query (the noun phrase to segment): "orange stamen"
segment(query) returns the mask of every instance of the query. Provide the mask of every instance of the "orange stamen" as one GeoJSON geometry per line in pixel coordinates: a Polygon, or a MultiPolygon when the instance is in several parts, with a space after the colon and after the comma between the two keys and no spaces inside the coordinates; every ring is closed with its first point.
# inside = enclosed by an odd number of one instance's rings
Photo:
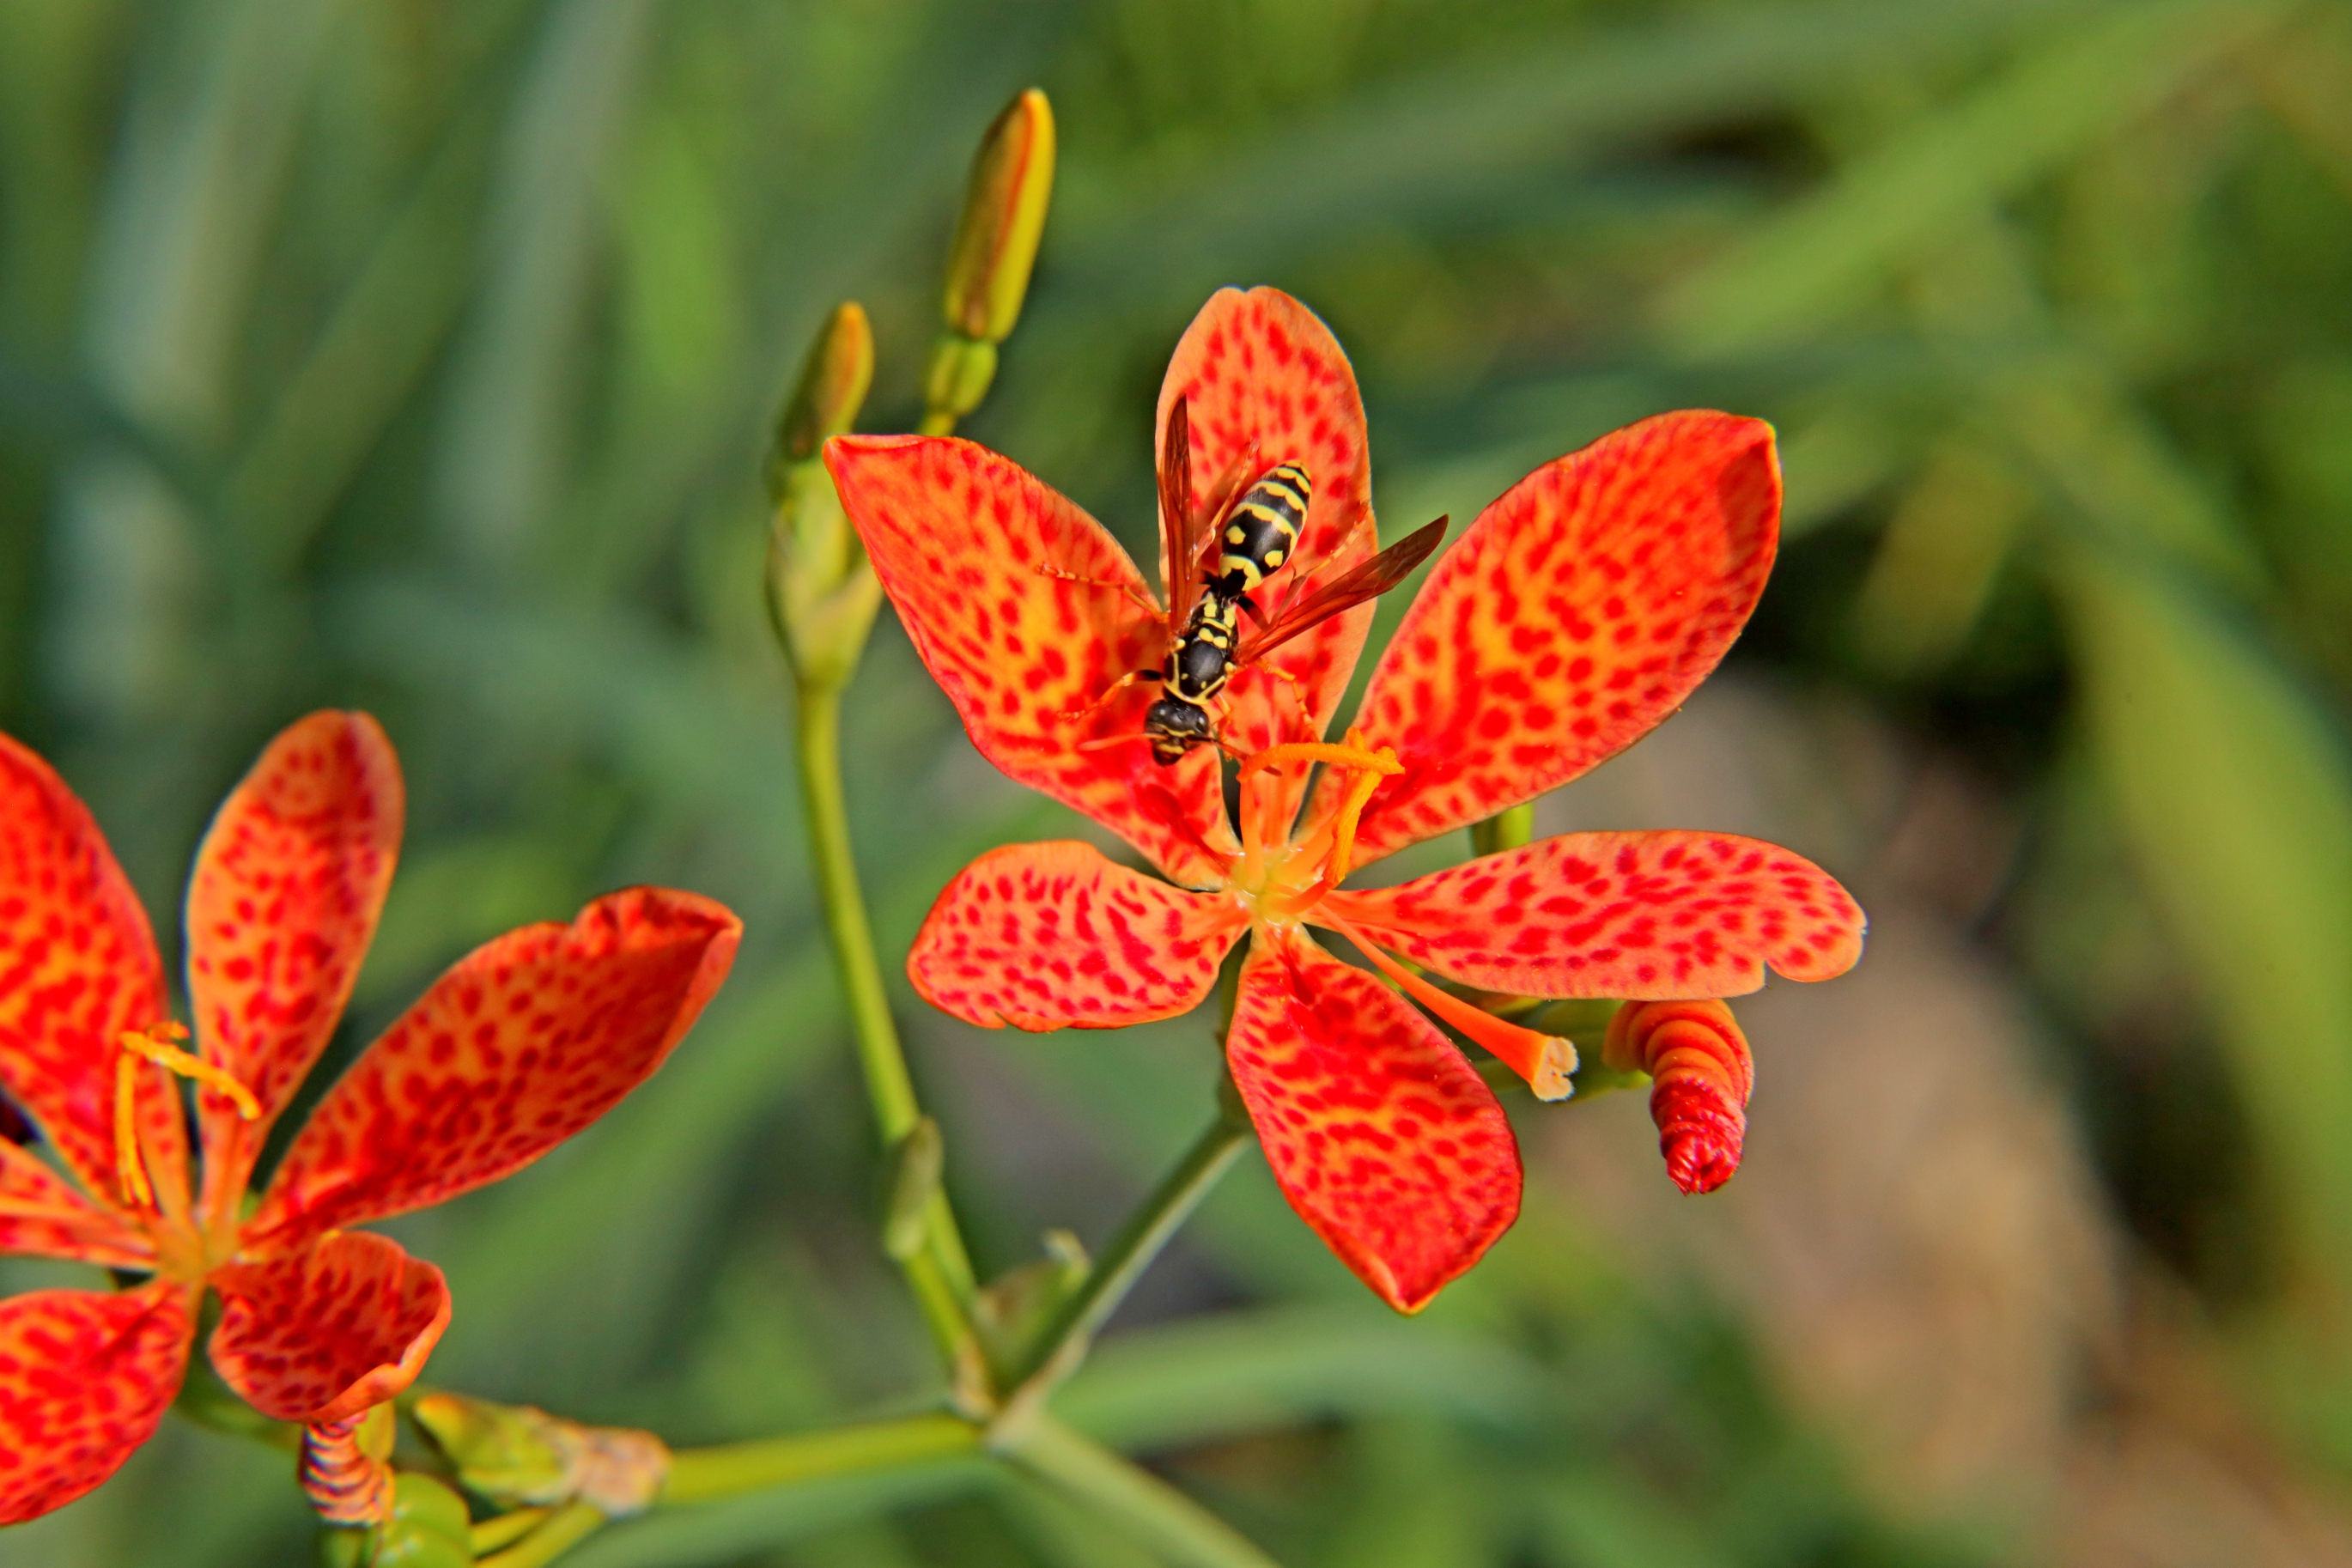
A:
{"type": "Polygon", "coordinates": [[[118,1057],[114,1120],[119,1185],[126,1203],[138,1207],[153,1206],[154,1197],[139,1151],[136,1119],[136,1071],[140,1058],[127,1050],[118,1057]]]}
{"type": "Polygon", "coordinates": [[[138,1206],[152,1206],[157,1200],[140,1150],[137,1111],[137,1068],[143,1060],[219,1090],[232,1100],[242,1120],[251,1121],[261,1117],[261,1105],[249,1089],[226,1070],[170,1042],[189,1038],[184,1026],[167,1021],[142,1031],[125,1031],[118,1037],[114,1118],[119,1184],[127,1202],[138,1206]]]}
{"type": "Polygon", "coordinates": [[[1402,773],[1402,767],[1391,748],[1367,749],[1360,729],[1350,729],[1345,744],[1314,742],[1278,743],[1256,753],[1240,764],[1236,780],[1241,783],[1271,767],[1292,762],[1319,763],[1349,770],[1355,775],[1331,826],[1332,843],[1326,858],[1323,880],[1327,889],[1337,887],[1349,870],[1354,837],[1360,816],[1382,779],[1402,773]]]}
{"type": "Polygon", "coordinates": [[[1504,1062],[1527,1081],[1538,1099],[1553,1102],[1571,1097],[1578,1057],[1573,1044],[1565,1037],[1541,1033],[1497,1017],[1432,984],[1389,956],[1349,923],[1325,908],[1313,918],[1347,936],[1376,967],[1422,1005],[1504,1062]]]}

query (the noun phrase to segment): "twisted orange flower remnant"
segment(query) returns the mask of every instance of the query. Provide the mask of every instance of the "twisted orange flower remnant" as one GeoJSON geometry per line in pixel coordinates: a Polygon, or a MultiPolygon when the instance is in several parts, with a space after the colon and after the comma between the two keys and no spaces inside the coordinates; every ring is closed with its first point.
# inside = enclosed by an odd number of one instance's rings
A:
{"type": "MultiPolygon", "coordinates": [[[[1308,925],[1344,934],[1401,987],[1552,1097],[1567,1090],[1568,1045],[1485,1014],[1398,961],[1477,989],[1533,996],[1703,1000],[1756,990],[1768,969],[1804,981],[1843,973],[1860,955],[1864,917],[1843,887],[1800,856],[1756,840],[1697,832],[1567,834],[1381,889],[1347,889],[1342,878],[1414,841],[1462,828],[1575,778],[1662,721],[1720,659],[1760,595],[1776,545],[1780,486],[1769,426],[1721,414],[1685,411],[1647,420],[1538,469],[1487,509],[1435,566],[1379,664],[1345,742],[1325,741],[1373,614],[1364,604],[1238,668],[1223,696],[1223,746],[1243,760],[1238,824],[1224,810],[1217,747],[1163,766],[1133,743],[1151,689],[1118,681],[1165,658],[1167,623],[1135,565],[1098,522],[1007,459],[965,441],[921,437],[837,437],[825,458],[886,590],[978,748],[1009,775],[1083,811],[1138,848],[1168,879],[1126,869],[1079,841],[1004,847],[976,860],[941,893],[909,957],[912,982],[937,1006],[982,1026],[1113,1026],[1175,1016],[1204,999],[1230,947],[1249,934],[1226,1057],[1275,1173],[1294,1208],[1378,1294],[1413,1311],[1475,1261],[1517,1215],[1522,1178],[1513,1131],[1486,1081],[1421,1010],[1307,936],[1308,925]]],[[[1221,290],[1183,334],[1161,392],[1160,429],[1183,399],[1192,493],[1168,504],[1206,510],[1278,463],[1302,464],[1314,482],[1295,558],[1255,593],[1266,618],[1375,550],[1362,408],[1349,364],[1322,322],[1286,294],[1221,290]]],[[[1653,1102],[1677,1119],[1665,1144],[1678,1183],[1709,1186],[1737,1161],[1738,1135],[1698,1138],[1696,1081],[1677,1054],[1653,1102]]],[[[1163,589],[1189,566],[1162,551],[1163,589]]]]}
{"type": "Polygon", "coordinates": [[[121,1292],[43,1289],[0,1301],[0,1524],[44,1514],[97,1487],[152,1433],[180,1384],[206,1289],[223,1303],[208,1354],[227,1384],[265,1415],[305,1426],[313,1493],[342,1522],[376,1521],[391,1494],[358,1443],[361,1417],[413,1382],[451,1317],[444,1276],[382,1236],[343,1228],[434,1204],[516,1171],[595,1120],[656,1068],[697,1017],[731,964],[740,924],[725,907],[689,894],[641,887],[596,900],[572,923],[528,926],[490,942],[454,966],[326,1092],[247,1215],[247,1195],[257,1153],[338,1025],[389,886],[403,826],[403,785],[389,742],[366,715],[322,711],[279,734],[218,812],[196,858],[184,913],[194,1033],[170,1021],[163,970],[144,913],[84,805],[39,756],[0,735],[0,1085],[37,1127],[66,1174],[13,1142],[0,1142],[0,1251],[77,1259],[150,1277],[121,1292]],[[196,1083],[194,1150],[178,1083],[196,1083]]]}

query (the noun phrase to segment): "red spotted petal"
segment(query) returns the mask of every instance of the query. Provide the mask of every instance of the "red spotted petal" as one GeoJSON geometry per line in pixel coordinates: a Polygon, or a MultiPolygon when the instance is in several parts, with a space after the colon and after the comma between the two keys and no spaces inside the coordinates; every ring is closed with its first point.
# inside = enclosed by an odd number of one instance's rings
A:
{"type": "MultiPolygon", "coordinates": [[[[166,1021],[169,1015],[162,967],[146,915],[86,808],[46,762],[16,742],[0,734],[0,1080],[90,1193],[119,1196],[113,1091],[120,1036],[166,1021]]],[[[185,1181],[185,1141],[180,1100],[164,1073],[148,1068],[136,1075],[141,1134],[153,1158],[149,1173],[167,1194],[185,1181]]]]}
{"type": "Polygon", "coordinates": [[[329,711],[311,714],[278,736],[220,808],[198,853],[187,899],[188,983],[203,1052],[249,1089],[263,1107],[260,1120],[243,1121],[227,1096],[209,1088],[199,1093],[209,1195],[240,1193],[268,1126],[295,1093],[337,1025],[372,936],[391,879],[403,826],[404,792],[392,746],[374,720],[363,714],[329,711]]]}
{"type": "Polygon", "coordinates": [[[824,453],[842,500],[919,655],[958,710],[976,747],[1007,775],[1083,812],[1134,845],[1179,883],[1211,886],[1235,846],[1223,811],[1217,756],[1205,746],[1171,768],[1159,765],[1140,739],[1143,714],[1157,689],[1138,681],[1105,700],[1125,676],[1162,665],[1166,627],[1131,560],[1097,521],[1005,458],[961,439],[898,437],[835,438],[824,453]]]}
{"type": "Polygon", "coordinates": [[[268,1260],[223,1267],[211,1277],[223,1302],[222,1319],[208,1345],[211,1359],[224,1379],[254,1407],[275,1419],[327,1425],[352,1417],[406,1389],[417,1376],[449,1321],[452,1305],[442,1272],[383,1237],[347,1231],[268,1260]]]}
{"type": "Polygon", "coordinates": [[[184,1287],[161,1281],[121,1294],[63,1289],[35,1291],[0,1302],[0,1526],[28,1521],[81,1497],[106,1480],[154,1430],[178,1390],[193,1331],[184,1287]]]}
{"type": "MultiPolygon", "coordinates": [[[[1253,597],[1270,619],[1318,572],[1324,580],[1376,551],[1364,412],[1351,365],[1327,325],[1297,300],[1276,289],[1225,289],[1211,296],[1179,342],[1163,381],[1154,428],[1164,437],[1170,411],[1178,396],[1187,399],[1193,505],[1202,509],[1285,460],[1303,463],[1314,489],[1295,563],[1276,573],[1253,597]]],[[[1319,740],[1349,681],[1373,613],[1368,605],[1333,618],[1238,672],[1227,690],[1226,738],[1244,755],[1282,741],[1319,740]]],[[[1267,837],[1279,837],[1296,813],[1306,771],[1297,769],[1270,807],[1267,837]]]]}
{"type": "Polygon", "coordinates": [[[1445,976],[1483,989],[1538,996],[1657,998],[1740,994],[1761,987],[1767,965],[1790,979],[1818,982],[1845,973],[1862,954],[1864,913],[1842,886],[1809,860],[1761,840],[1691,831],[1573,833],[1476,859],[1388,889],[1335,891],[1324,905],[1381,943],[1445,976]]]}
{"type": "Polygon", "coordinates": [[[1534,471],[1488,508],[1433,571],[1370,679],[1360,719],[1369,746],[1392,745],[1405,769],[1372,796],[1357,837],[1357,864],[1492,815],[1572,779],[1643,736],[1670,713],[1725,655],[1759,598],[1775,554],[1781,487],[1769,425],[1712,412],[1679,412],[1643,421],[1534,471]]]}
{"type": "Polygon", "coordinates": [[[249,1245],[276,1244],[436,1203],[515,1172],[598,1118],[659,1066],[724,978],[740,940],[740,921],[716,901],[664,889],[634,889],[595,900],[568,927],[551,922],[522,928],[486,944],[454,966],[334,1084],[289,1148],[246,1233],[249,1245]]]}
{"type": "Polygon", "coordinates": [[[1521,1183],[1517,1148],[1507,1118],[1477,1072],[1427,1019],[1368,974],[1333,959],[1302,933],[1261,932],[1243,969],[1227,1058],[1275,1173],[1292,1206],[1381,1299],[1402,1312],[1417,1311],[1475,1261],[1517,1216],[1521,1183]]]}
{"type": "Polygon", "coordinates": [[[1751,1052],[1728,1007],[1717,999],[1636,1002],[1620,1010],[1611,1022],[1603,1045],[1603,1063],[1618,1071],[1645,1071],[1654,1080],[1650,1108],[1671,1178],[1685,1194],[1703,1194],[1719,1188],[1738,1170],[1744,1142],[1746,1106],[1753,1088],[1751,1052]]]}
{"type": "Polygon", "coordinates": [[[93,1204],[38,1158],[13,1142],[0,1141],[0,1254],[51,1257],[136,1269],[153,1268],[154,1247],[146,1232],[125,1223],[116,1212],[93,1204]]]}
{"type": "Polygon", "coordinates": [[[1065,840],[1004,847],[983,856],[963,870],[936,901],[910,952],[908,973],[918,992],[940,1009],[986,1028],[1007,1025],[1024,1029],[1118,1026],[1176,1016],[1196,1006],[1213,986],[1220,964],[1247,917],[1233,898],[1191,892],[1120,867],[1084,842],[1065,840]]]}

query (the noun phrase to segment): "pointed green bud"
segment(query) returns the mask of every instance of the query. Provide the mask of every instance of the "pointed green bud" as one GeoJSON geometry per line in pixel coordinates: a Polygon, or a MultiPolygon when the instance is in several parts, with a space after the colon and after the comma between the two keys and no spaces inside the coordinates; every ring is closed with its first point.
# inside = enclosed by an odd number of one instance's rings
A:
{"type": "Polygon", "coordinates": [[[888,1256],[902,1262],[921,1254],[927,1242],[929,1204],[940,1190],[944,1161],[943,1142],[938,1123],[928,1115],[920,1117],[895,1150],[883,1230],[884,1249],[888,1256]]]}
{"type": "Polygon", "coordinates": [[[566,1458],[546,1432],[538,1412],[436,1391],[415,1400],[411,1416],[443,1453],[467,1489],[493,1500],[521,1503],[558,1500],[565,1496],[566,1458]]]}
{"type": "Polygon", "coordinates": [[[849,300],[836,307],[810,349],[798,383],[780,416],[769,465],[769,488],[772,503],[782,503],[787,490],[786,470],[792,466],[814,463],[826,438],[849,432],[867,394],[874,369],[874,341],[868,319],[858,302],[849,300]]]}
{"type": "Polygon", "coordinates": [[[634,1429],[592,1426],[562,1419],[531,1406],[511,1406],[437,1392],[415,1400],[411,1415],[451,1464],[466,1489],[503,1507],[585,1501],[610,1518],[627,1517],[650,1506],[667,1477],[669,1457],[667,1446],[651,1434],[634,1429]]]}
{"type": "Polygon", "coordinates": [[[1047,212],[1056,160],[1054,119],[1045,94],[1033,88],[1020,94],[987,130],[973,164],[965,205],[950,252],[944,297],[944,324],[950,334],[982,342],[999,343],[1011,333],[1022,309],[1047,212]]]}
{"type": "Polygon", "coordinates": [[[873,374],[873,338],[863,309],[853,301],[838,306],[811,347],[797,386],[780,418],[767,478],[774,507],[766,583],[771,620],[796,675],[805,685],[838,689],[855,671],[882,596],[820,458],[824,441],[851,428],[873,374]]]}

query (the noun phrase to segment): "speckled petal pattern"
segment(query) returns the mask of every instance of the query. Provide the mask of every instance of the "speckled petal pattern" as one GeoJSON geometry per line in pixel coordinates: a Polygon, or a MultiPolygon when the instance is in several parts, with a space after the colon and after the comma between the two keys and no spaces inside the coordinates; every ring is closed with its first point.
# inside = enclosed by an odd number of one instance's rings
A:
{"type": "Polygon", "coordinates": [[[594,900],[570,927],[549,922],[520,929],[488,943],[453,967],[331,1088],[289,1150],[245,1235],[257,1245],[276,1245],[442,1201],[516,1171],[597,1119],[660,1065],[725,977],[740,939],[740,921],[720,904],[688,893],[637,888],[594,900]]]}
{"type": "Polygon", "coordinates": [[[92,1204],[36,1155],[15,1144],[0,1140],[0,1254],[66,1258],[139,1270],[153,1268],[154,1247],[146,1232],[129,1224],[114,1211],[92,1204]]]}
{"type": "Polygon", "coordinates": [[[1844,973],[1861,956],[1864,927],[1862,910],[1842,886],[1813,864],[1769,843],[1728,835],[1661,830],[1564,835],[1475,860],[1383,889],[1343,889],[1328,897],[1327,907],[1391,949],[1451,979],[1481,988],[1528,995],[1642,998],[1738,995],[1759,988],[1767,966],[1793,980],[1819,981],[1844,973]]]}
{"type": "Polygon", "coordinates": [[[380,726],[365,714],[327,711],[310,715],[281,731],[221,806],[198,852],[185,905],[188,983],[201,1051],[247,1086],[262,1106],[261,1119],[244,1122],[227,1096],[207,1087],[197,1094],[211,1192],[240,1187],[269,1124],[297,1090],[336,1026],[373,934],[394,870],[403,826],[404,793],[395,756],[380,726]]]}
{"type": "MultiPolygon", "coordinates": [[[[1669,714],[1721,659],[1758,602],[1775,554],[1781,489],[1770,427],[1759,420],[1686,410],[1644,420],[1536,470],[1486,509],[1433,568],[1372,676],[1358,719],[1368,746],[1393,746],[1405,770],[1373,796],[1358,830],[1357,863],[1472,823],[1570,781],[1640,738],[1669,714]]],[[[1318,809],[1329,810],[1332,787],[1326,785],[1318,809]]]]}
{"type": "Polygon", "coordinates": [[[405,1389],[417,1376],[449,1321],[451,1303],[442,1272],[380,1236],[360,1232],[334,1235],[277,1259],[220,1268],[212,1278],[224,1303],[221,1321],[208,1345],[214,1365],[241,1397],[272,1418],[308,1424],[332,1424],[350,1418],[405,1389]]]}
{"type": "Polygon", "coordinates": [[[977,749],[1007,775],[1086,814],[1133,845],[1178,882],[1206,887],[1236,846],[1223,817],[1216,754],[1203,747],[1175,766],[1160,767],[1139,738],[1156,688],[1139,681],[1108,697],[1122,678],[1163,663],[1166,629],[1131,559],[1098,522],[1006,458],[954,438],[856,437],[829,441],[824,456],[844,505],[918,652],[956,709],[977,749]]]}
{"type": "MultiPolygon", "coordinates": [[[[47,763],[8,736],[0,735],[0,1079],[90,1194],[119,1200],[112,1099],[120,1036],[164,1022],[168,1016],[163,969],[146,915],[87,809],[47,763]]],[[[185,1137],[180,1102],[165,1074],[144,1069],[137,1077],[142,1136],[157,1159],[148,1174],[163,1184],[185,1183],[185,1137]]]]}
{"type": "Polygon", "coordinates": [[[0,1300],[0,1525],[20,1523],[73,1501],[102,1483],[152,1435],[179,1388],[193,1332],[184,1288],[165,1281],[119,1294],[65,1289],[39,1290],[0,1300]]]}
{"type": "Polygon", "coordinates": [[[1374,1292],[1401,1311],[1418,1311],[1448,1282],[1472,1266],[1517,1217],[1522,1184],[1514,1133],[1490,1089],[1434,1026],[1371,975],[1340,963],[1296,930],[1260,932],[1244,965],[1226,1055],[1274,1173],[1290,1204],[1374,1292]]]}
{"type": "Polygon", "coordinates": [[[1004,847],[977,858],[943,890],[913,944],[907,971],[919,994],[945,1012],[984,1027],[1114,1027],[1176,1016],[1198,1005],[1214,984],[1220,963],[1245,921],[1245,913],[1233,898],[1190,892],[1117,865],[1084,841],[1063,840],[1004,847]]]}

